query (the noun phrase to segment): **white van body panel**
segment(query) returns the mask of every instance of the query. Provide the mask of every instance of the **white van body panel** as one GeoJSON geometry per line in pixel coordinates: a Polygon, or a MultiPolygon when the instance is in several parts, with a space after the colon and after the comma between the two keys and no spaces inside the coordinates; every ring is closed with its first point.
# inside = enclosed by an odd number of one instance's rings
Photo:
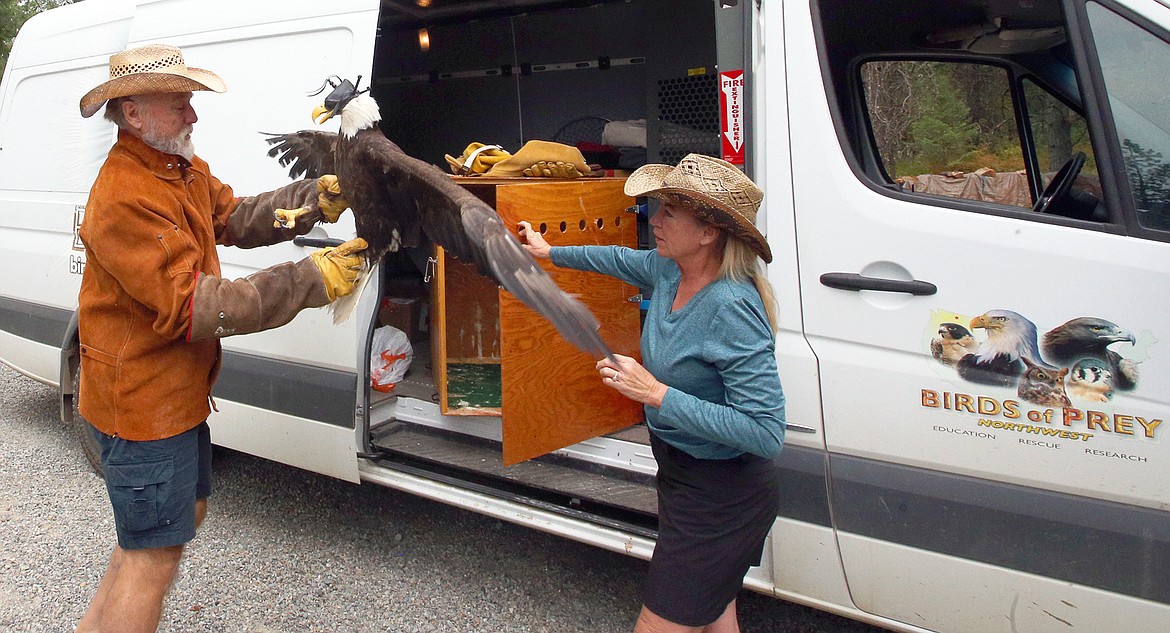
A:
{"type": "MultiPolygon", "coordinates": [[[[779,310],[780,330],[777,335],[777,360],[786,393],[816,394],[820,391],[817,361],[803,334],[802,302],[797,254],[796,210],[793,203],[792,156],[791,152],[768,149],[789,147],[788,103],[786,70],[787,58],[783,30],[785,16],[782,3],[759,7],[753,62],[757,79],[754,94],[756,103],[754,124],[760,135],[755,157],[760,183],[767,193],[760,212],[760,229],[767,235],[774,259],[767,267],[768,277],[775,291],[779,310]]],[[[789,431],[784,439],[787,444],[824,448],[819,397],[788,398],[786,412],[789,431]]]]}
{"type": "Polygon", "coordinates": [[[221,400],[217,402],[219,411],[208,417],[215,444],[285,463],[294,464],[301,468],[355,483],[359,483],[358,462],[355,456],[358,451],[353,431],[310,419],[292,419],[288,416],[267,409],[221,400]]]}
{"type": "MultiPolygon", "coordinates": [[[[108,54],[125,47],[134,9],[134,2],[77,3],[29,19],[15,42],[5,69],[0,111],[0,174],[0,195],[8,202],[0,208],[0,222],[6,233],[4,248],[0,250],[0,266],[22,274],[6,276],[3,294],[40,305],[75,310],[84,258],[83,250],[75,235],[89,189],[115,137],[111,125],[99,119],[82,119],[78,112],[78,97],[108,76],[108,54]]],[[[6,361],[42,382],[56,385],[60,378],[60,341],[52,341],[59,347],[16,340],[3,332],[6,361]]]]}
{"type": "Polygon", "coordinates": [[[843,555],[864,555],[875,568],[883,570],[882,577],[870,576],[859,582],[852,579],[850,585],[859,608],[871,613],[889,611],[883,614],[899,622],[923,625],[938,631],[977,631],[983,633],[1066,633],[1071,630],[1096,631],[1162,631],[1167,617],[1165,605],[1020,572],[1007,572],[1001,567],[965,561],[915,548],[874,542],[864,537],[848,535],[841,537],[843,555]]]}
{"type": "MultiPolygon", "coordinates": [[[[164,40],[180,47],[191,66],[213,69],[223,78],[233,98],[227,100],[214,93],[198,93],[193,103],[200,118],[194,136],[198,153],[209,162],[216,176],[233,187],[237,195],[249,195],[273,189],[291,182],[287,170],[267,155],[268,146],[262,133],[281,133],[313,127],[309,95],[331,74],[368,75],[373,52],[378,3],[374,0],[319,4],[295,2],[251,2],[227,12],[207,11],[199,2],[153,2],[140,5],[131,34],[131,46],[164,40]],[[194,23],[176,23],[175,12],[191,16],[194,23]],[[257,105],[241,109],[241,103],[257,105]]],[[[352,428],[222,400],[218,412],[208,418],[217,444],[353,482],[357,482],[357,438],[352,428]]],[[[350,372],[363,360],[359,324],[364,330],[364,318],[354,318],[338,327],[327,309],[304,310],[285,328],[224,339],[224,351],[350,372]]],[[[224,278],[241,278],[280,262],[301,260],[312,250],[289,242],[256,249],[219,248],[224,278]]],[[[352,214],[345,214],[337,224],[315,227],[311,236],[350,239],[355,235],[352,214]]]]}

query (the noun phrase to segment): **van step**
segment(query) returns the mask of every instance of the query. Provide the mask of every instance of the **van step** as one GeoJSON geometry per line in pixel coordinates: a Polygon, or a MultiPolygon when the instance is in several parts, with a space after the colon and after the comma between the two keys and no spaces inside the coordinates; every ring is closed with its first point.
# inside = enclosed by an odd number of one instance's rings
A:
{"type": "Polygon", "coordinates": [[[503,466],[500,442],[398,421],[379,430],[372,439],[372,445],[391,454],[387,458],[404,457],[414,461],[475,474],[513,486],[519,485],[566,497],[580,504],[599,504],[653,518],[657,516],[657,498],[653,477],[552,455],[544,456],[508,467],[503,466]]]}

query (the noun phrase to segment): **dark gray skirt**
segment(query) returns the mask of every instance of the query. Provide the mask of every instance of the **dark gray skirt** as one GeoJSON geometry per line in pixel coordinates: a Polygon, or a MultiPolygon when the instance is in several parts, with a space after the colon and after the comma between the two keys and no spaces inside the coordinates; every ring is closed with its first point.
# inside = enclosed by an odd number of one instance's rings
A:
{"type": "Polygon", "coordinates": [[[659,535],[650,565],[644,604],[651,612],[672,622],[688,626],[704,626],[716,620],[737,595],[748,569],[760,563],[765,539],[776,518],[779,507],[779,471],[772,460],[749,454],[726,460],[699,459],[659,439],[651,432],[651,446],[658,465],[657,480],[659,535]]]}

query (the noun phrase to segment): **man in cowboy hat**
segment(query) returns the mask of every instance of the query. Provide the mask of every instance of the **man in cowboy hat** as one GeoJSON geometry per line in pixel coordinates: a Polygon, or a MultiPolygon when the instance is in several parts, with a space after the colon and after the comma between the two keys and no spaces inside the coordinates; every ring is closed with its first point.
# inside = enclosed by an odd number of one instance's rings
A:
{"type": "Polygon", "coordinates": [[[216,244],[248,248],[288,240],[309,230],[316,221],[335,221],[347,205],[333,179],[301,181],[254,197],[236,197],[194,152],[190,136],[197,117],[190,103],[193,91],[225,91],[224,81],[212,72],[186,66],[179,48],[152,44],[118,53],[109,60],[110,79],[81,97],[81,116],[90,117],[105,104],[105,118],[118,125],[118,137],[92,187],[80,233],[87,259],[79,296],[80,377],[79,408],[101,448],[101,460],[115,519],[117,547],[78,631],[155,632],[161,616],[163,599],[177,571],[184,544],[192,539],[206,512],[210,486],[210,439],[206,419],[210,412],[212,386],[220,368],[220,337],[283,326],[304,308],[322,306],[353,290],[365,242],[356,239],[334,249],[320,249],[298,263],[282,263],[235,281],[222,278],[216,244]]]}

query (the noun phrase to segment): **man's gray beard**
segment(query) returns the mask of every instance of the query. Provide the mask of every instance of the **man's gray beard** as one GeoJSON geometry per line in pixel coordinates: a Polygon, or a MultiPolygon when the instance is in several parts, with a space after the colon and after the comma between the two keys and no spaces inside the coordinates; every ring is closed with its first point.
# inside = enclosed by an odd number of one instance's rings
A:
{"type": "Polygon", "coordinates": [[[179,155],[190,161],[194,155],[194,148],[193,143],[188,136],[190,133],[190,129],[184,130],[177,135],[172,137],[161,137],[154,134],[153,130],[148,129],[143,131],[142,136],[143,141],[149,146],[159,151],[169,154],[179,155]]]}

